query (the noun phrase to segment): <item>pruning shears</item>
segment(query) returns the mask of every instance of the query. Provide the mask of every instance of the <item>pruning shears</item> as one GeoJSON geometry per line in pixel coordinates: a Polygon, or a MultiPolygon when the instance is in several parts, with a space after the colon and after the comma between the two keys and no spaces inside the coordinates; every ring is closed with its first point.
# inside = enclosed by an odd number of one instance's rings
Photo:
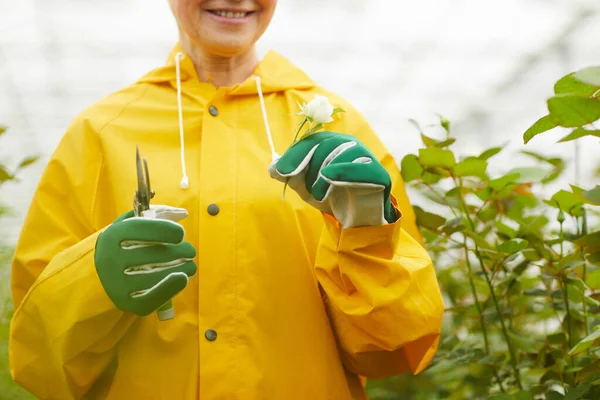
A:
{"type": "MultiPolygon", "coordinates": [[[[139,147],[136,147],[136,159],[137,181],[137,189],[134,194],[133,206],[133,210],[136,217],[140,217],[153,218],[153,214],[146,212],[150,210],[150,200],[155,197],[155,192],[151,188],[147,160],[140,157],[139,147]]],[[[175,316],[171,299],[169,301],[162,306],[157,310],[158,318],[162,321],[171,319],[175,316]]]]}

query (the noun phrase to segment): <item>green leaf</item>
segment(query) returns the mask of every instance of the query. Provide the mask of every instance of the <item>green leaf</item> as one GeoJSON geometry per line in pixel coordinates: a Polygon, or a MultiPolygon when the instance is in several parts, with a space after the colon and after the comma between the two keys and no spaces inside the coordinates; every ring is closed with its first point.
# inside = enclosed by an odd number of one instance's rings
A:
{"type": "Polygon", "coordinates": [[[555,345],[560,345],[566,342],[566,337],[565,333],[560,332],[562,333],[551,334],[553,335],[548,335],[547,338],[548,342],[555,345]]]}
{"type": "Polygon", "coordinates": [[[561,394],[553,390],[550,390],[546,392],[546,399],[549,400],[564,400],[565,398],[566,397],[561,394]]]}
{"type": "Polygon", "coordinates": [[[525,352],[534,352],[541,348],[543,344],[531,336],[522,335],[509,331],[508,334],[512,341],[515,345],[517,347],[521,350],[525,352]]]}
{"type": "Polygon", "coordinates": [[[487,161],[472,157],[470,157],[454,165],[453,172],[456,177],[473,176],[479,177],[484,176],[488,165],[487,161]]]}
{"type": "Polygon", "coordinates": [[[520,153],[527,155],[537,160],[542,162],[547,163],[553,166],[552,170],[548,171],[548,176],[547,176],[541,180],[541,183],[548,183],[558,178],[565,169],[565,163],[563,159],[558,157],[548,157],[529,151],[520,151],[520,153]]]}
{"type": "Polygon", "coordinates": [[[457,217],[447,221],[443,227],[442,226],[442,231],[447,234],[450,235],[456,232],[457,232],[461,231],[465,229],[465,225],[463,220],[461,217],[457,217]]]}
{"type": "Polygon", "coordinates": [[[493,190],[497,191],[503,188],[519,179],[520,175],[519,173],[509,173],[501,177],[490,181],[489,185],[493,190]]]}
{"type": "Polygon", "coordinates": [[[526,155],[535,159],[543,162],[548,163],[556,167],[557,167],[564,164],[564,160],[558,157],[547,157],[538,153],[526,150],[523,150],[519,153],[526,155]]]}
{"type": "Polygon", "coordinates": [[[534,249],[523,250],[522,254],[527,260],[532,262],[536,262],[542,259],[542,256],[534,249]]]}
{"type": "Polygon", "coordinates": [[[585,295],[584,296],[585,301],[586,299],[586,303],[594,307],[596,307],[600,306],[600,301],[597,300],[589,296],[585,295]]]}
{"type": "Polygon", "coordinates": [[[531,263],[529,260],[525,259],[526,260],[521,261],[517,266],[513,268],[512,272],[517,276],[519,276],[523,274],[523,273],[531,263]]]}
{"type": "Polygon", "coordinates": [[[562,259],[561,262],[560,261],[559,266],[565,270],[567,270],[579,267],[584,265],[587,263],[583,260],[576,260],[568,262],[563,264],[562,259]]]}
{"type": "Polygon", "coordinates": [[[581,208],[583,204],[577,196],[576,194],[564,190],[560,190],[559,192],[555,193],[549,201],[544,201],[548,204],[558,208],[563,211],[568,213],[572,215],[578,215],[581,208]]]}
{"type": "Polygon", "coordinates": [[[583,248],[590,249],[600,249],[600,231],[596,231],[598,232],[593,232],[586,235],[582,237],[575,241],[575,243],[579,246],[583,248]]]}
{"type": "Polygon", "coordinates": [[[580,371],[579,371],[575,380],[575,382],[579,383],[590,378],[594,380],[597,379],[600,373],[600,364],[599,366],[597,362],[596,363],[590,364],[586,366],[580,371]]]}
{"type": "Polygon", "coordinates": [[[587,260],[589,263],[600,265],[600,231],[596,232],[590,233],[574,241],[575,244],[584,250],[584,253],[587,260]]]}
{"type": "Polygon", "coordinates": [[[450,138],[443,141],[439,141],[435,139],[425,135],[421,132],[421,138],[425,146],[430,147],[435,147],[442,148],[447,147],[453,144],[456,140],[456,138],[450,138]]]}
{"type": "Polygon", "coordinates": [[[503,253],[512,254],[517,253],[525,249],[529,244],[527,240],[516,238],[518,239],[512,239],[504,242],[498,246],[498,251],[503,253]]]}
{"type": "Polygon", "coordinates": [[[571,356],[578,354],[584,351],[593,345],[595,341],[599,338],[600,338],[600,329],[599,329],[594,332],[583,339],[578,343],[569,351],[568,355],[571,356]]]}
{"type": "Polygon", "coordinates": [[[526,144],[534,137],[540,134],[553,129],[558,126],[558,123],[553,120],[550,115],[546,115],[534,123],[531,127],[527,129],[523,136],[524,143],[526,144]]]}
{"type": "Polygon", "coordinates": [[[585,202],[589,204],[596,205],[600,205],[600,186],[596,186],[594,189],[581,193],[581,196],[586,200],[585,202]]]}
{"type": "Polygon", "coordinates": [[[522,391],[515,394],[514,395],[513,400],[534,400],[534,396],[532,392],[530,391],[522,391]]]}
{"type": "Polygon", "coordinates": [[[440,148],[448,147],[454,143],[455,141],[456,143],[456,138],[449,138],[449,139],[439,142],[438,142],[436,146],[440,148]]]}
{"type": "Polygon", "coordinates": [[[18,169],[21,169],[26,167],[38,161],[39,157],[37,156],[32,156],[34,157],[29,157],[25,159],[19,164],[18,169]]]}
{"type": "Polygon", "coordinates": [[[484,222],[488,222],[493,220],[498,215],[498,211],[496,207],[494,206],[489,206],[477,214],[477,218],[482,221],[484,222]]]}
{"type": "Polygon", "coordinates": [[[304,133],[299,140],[300,141],[315,133],[324,126],[322,123],[320,123],[315,126],[311,128],[304,133]]]}
{"type": "Polygon", "coordinates": [[[600,269],[591,272],[586,275],[586,282],[589,287],[594,290],[599,290],[600,288],[600,269]]]}
{"type": "Polygon", "coordinates": [[[474,190],[474,192],[473,192],[480,200],[485,201],[489,200],[491,197],[493,193],[493,189],[490,187],[485,187],[483,188],[474,190]]]}
{"type": "Polygon", "coordinates": [[[555,83],[554,90],[555,94],[572,94],[584,96],[589,97],[593,95],[598,89],[597,87],[588,84],[581,81],[577,79],[574,72],[567,75],[562,78],[555,83]]]}
{"type": "Polygon", "coordinates": [[[574,194],[579,195],[586,191],[582,188],[578,186],[572,185],[574,184],[569,184],[574,194]]]}
{"type": "Polygon", "coordinates": [[[518,173],[520,177],[516,179],[515,182],[520,183],[541,182],[552,172],[546,169],[538,167],[520,167],[518,168],[514,168],[508,172],[511,173],[518,173]]]}
{"type": "Polygon", "coordinates": [[[420,206],[414,206],[417,222],[418,225],[429,229],[436,230],[441,226],[445,224],[446,220],[444,217],[431,213],[424,211],[420,206]]]}
{"type": "Polygon", "coordinates": [[[523,294],[527,296],[536,297],[548,297],[549,295],[547,291],[539,288],[534,288],[530,289],[523,290],[523,294]]]}
{"type": "Polygon", "coordinates": [[[486,150],[480,154],[477,158],[478,158],[482,160],[487,160],[501,152],[503,149],[503,147],[495,147],[486,150]]]}
{"type": "Polygon", "coordinates": [[[589,136],[594,136],[600,138],[600,130],[587,130],[583,128],[578,128],[574,130],[570,133],[570,134],[564,137],[560,140],[558,141],[559,143],[564,142],[566,142],[578,139],[582,137],[589,136]]]}
{"type": "Polygon", "coordinates": [[[453,152],[449,150],[445,150],[434,147],[430,147],[423,149],[419,149],[419,159],[420,163],[424,166],[433,167],[452,168],[456,163],[455,158],[453,152]]]}
{"type": "Polygon", "coordinates": [[[1,136],[6,132],[8,128],[6,126],[2,125],[0,125],[0,136],[1,136]]]}
{"type": "Polygon", "coordinates": [[[585,68],[575,72],[574,75],[575,79],[583,83],[600,88],[600,66],[594,66],[592,67],[585,68]]]}
{"type": "Polygon", "coordinates": [[[401,163],[401,173],[403,178],[405,182],[409,182],[421,178],[423,172],[423,168],[420,164],[416,155],[412,154],[407,154],[403,159],[401,163]]]}
{"type": "Polygon", "coordinates": [[[497,393],[488,397],[488,400],[514,400],[514,398],[511,394],[501,393],[497,393]]]}
{"type": "Polygon", "coordinates": [[[575,287],[581,292],[585,292],[586,288],[585,284],[581,279],[577,278],[565,277],[564,280],[566,283],[575,287]]]}
{"type": "Polygon", "coordinates": [[[472,239],[477,246],[483,249],[485,249],[492,250],[493,248],[483,237],[476,233],[471,231],[468,231],[464,233],[466,233],[468,237],[472,239]]]}
{"type": "Polygon", "coordinates": [[[419,123],[414,119],[411,118],[407,121],[410,123],[414,126],[415,126],[417,130],[421,133],[423,132],[423,131],[419,123]]]}
{"type": "Polygon", "coordinates": [[[345,111],[344,109],[340,108],[334,108],[332,115],[334,115],[340,113],[344,113],[345,111]]]}
{"type": "Polygon", "coordinates": [[[520,392],[513,394],[501,393],[492,395],[487,399],[492,400],[533,400],[534,398],[532,393],[528,391],[526,392],[520,392]]]}
{"type": "Polygon", "coordinates": [[[495,223],[498,233],[499,233],[504,235],[510,239],[514,239],[517,234],[517,231],[509,226],[498,221],[495,223]]]}
{"type": "Polygon", "coordinates": [[[552,120],[562,127],[577,127],[591,124],[600,118],[600,101],[591,98],[568,94],[561,94],[550,98],[547,102],[552,120]]]}
{"type": "Polygon", "coordinates": [[[431,172],[427,171],[425,171],[422,176],[421,178],[424,184],[435,184],[439,182],[442,178],[439,174],[435,174],[431,172]]]}
{"type": "Polygon", "coordinates": [[[4,166],[0,164],[0,183],[10,180],[14,179],[14,176],[8,172],[8,171],[4,166]]]}
{"type": "Polygon", "coordinates": [[[568,400],[576,400],[580,399],[591,389],[591,385],[586,383],[571,389],[567,392],[565,399],[568,400]]]}
{"type": "Polygon", "coordinates": [[[450,133],[450,121],[446,118],[444,116],[438,115],[440,119],[440,125],[444,128],[447,133],[450,133]]]}
{"type": "Polygon", "coordinates": [[[428,147],[435,147],[438,142],[438,141],[421,133],[421,138],[424,145],[428,147]]]}

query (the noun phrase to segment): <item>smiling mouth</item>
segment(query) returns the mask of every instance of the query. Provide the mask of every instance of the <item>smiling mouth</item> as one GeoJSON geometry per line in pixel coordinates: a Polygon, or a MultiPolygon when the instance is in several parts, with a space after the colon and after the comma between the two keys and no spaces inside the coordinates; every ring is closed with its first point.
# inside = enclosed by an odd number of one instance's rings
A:
{"type": "Polygon", "coordinates": [[[241,19],[246,17],[254,13],[254,11],[246,12],[242,12],[223,10],[207,10],[209,13],[222,17],[226,18],[241,19]]]}

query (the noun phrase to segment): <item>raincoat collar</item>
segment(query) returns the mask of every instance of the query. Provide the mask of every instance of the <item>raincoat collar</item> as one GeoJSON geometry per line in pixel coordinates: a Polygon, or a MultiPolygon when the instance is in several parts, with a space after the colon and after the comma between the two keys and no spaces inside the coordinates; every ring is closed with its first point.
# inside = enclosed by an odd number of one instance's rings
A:
{"type": "MultiPolygon", "coordinates": [[[[243,82],[226,89],[228,95],[257,95],[257,89],[254,76],[260,77],[264,94],[284,91],[290,89],[309,89],[316,86],[315,82],[289,60],[274,50],[269,50],[257,67],[252,75],[243,82]]],[[[164,66],[154,70],[147,74],[138,81],[142,83],[159,83],[168,82],[176,87],[176,63],[175,58],[178,53],[185,55],[180,62],[182,82],[191,81],[199,82],[193,61],[178,43],[172,49],[164,66]]]]}

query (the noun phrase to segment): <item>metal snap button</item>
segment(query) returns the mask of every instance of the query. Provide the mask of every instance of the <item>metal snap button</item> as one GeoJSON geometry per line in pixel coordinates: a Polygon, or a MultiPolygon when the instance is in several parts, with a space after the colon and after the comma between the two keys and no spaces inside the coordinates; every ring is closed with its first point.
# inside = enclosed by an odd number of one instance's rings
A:
{"type": "Polygon", "coordinates": [[[209,341],[215,341],[217,338],[217,333],[216,331],[212,329],[208,329],[205,333],[205,338],[209,341]]]}
{"type": "Polygon", "coordinates": [[[207,208],[207,213],[208,211],[209,215],[214,216],[218,214],[220,210],[217,204],[210,204],[207,208]]]}

